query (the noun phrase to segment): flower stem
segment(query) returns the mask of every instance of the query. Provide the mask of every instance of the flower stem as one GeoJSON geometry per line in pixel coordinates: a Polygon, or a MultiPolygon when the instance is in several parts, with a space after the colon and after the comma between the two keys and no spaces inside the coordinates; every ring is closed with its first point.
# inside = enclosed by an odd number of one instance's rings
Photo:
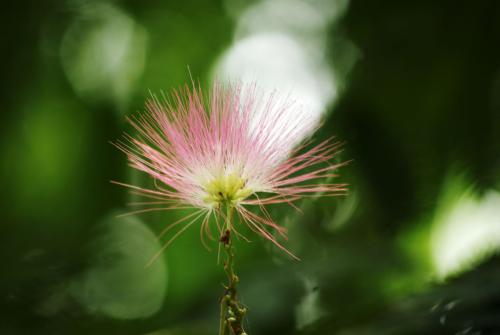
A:
{"type": "Polygon", "coordinates": [[[225,291],[223,296],[220,301],[221,306],[219,335],[247,335],[243,328],[243,320],[246,313],[246,309],[240,305],[237,299],[237,284],[240,280],[234,271],[234,248],[232,243],[231,228],[232,223],[233,207],[228,205],[227,210],[225,226],[225,230],[220,240],[223,246],[225,253],[224,269],[228,278],[228,284],[224,285],[225,291]]]}

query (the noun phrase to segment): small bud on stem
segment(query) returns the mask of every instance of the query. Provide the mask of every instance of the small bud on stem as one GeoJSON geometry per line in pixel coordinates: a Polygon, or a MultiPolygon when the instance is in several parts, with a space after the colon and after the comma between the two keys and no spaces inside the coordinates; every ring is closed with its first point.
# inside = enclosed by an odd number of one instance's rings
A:
{"type": "Polygon", "coordinates": [[[225,226],[226,229],[220,238],[220,243],[223,244],[226,256],[226,259],[224,263],[224,269],[227,275],[229,283],[225,286],[225,292],[223,297],[220,301],[221,308],[220,319],[220,326],[219,335],[247,335],[243,328],[243,320],[247,309],[241,306],[237,299],[237,284],[239,281],[239,277],[234,272],[234,250],[231,237],[232,212],[233,210],[231,206],[227,206],[227,212],[225,226]]]}

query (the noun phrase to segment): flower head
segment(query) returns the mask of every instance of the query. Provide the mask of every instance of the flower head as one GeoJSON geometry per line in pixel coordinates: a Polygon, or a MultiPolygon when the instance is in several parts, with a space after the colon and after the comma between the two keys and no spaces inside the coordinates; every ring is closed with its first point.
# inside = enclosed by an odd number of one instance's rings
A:
{"type": "Polygon", "coordinates": [[[218,218],[223,217],[222,207],[233,208],[241,219],[252,230],[288,252],[276,239],[270,230],[275,230],[286,239],[286,230],[272,220],[264,205],[280,203],[288,203],[293,206],[293,202],[307,196],[324,196],[339,195],[345,191],[345,184],[321,183],[326,179],[335,176],[333,172],[342,164],[331,164],[330,160],[336,155],[341,144],[329,139],[307,149],[307,145],[301,142],[317,128],[317,122],[306,113],[296,113],[290,118],[290,112],[295,106],[287,100],[279,100],[275,94],[260,98],[255,86],[225,86],[215,83],[207,98],[199,88],[174,91],[170,99],[153,97],[146,104],[146,112],[128,120],[138,132],[137,138],[127,135],[115,145],[126,153],[131,166],[146,173],[155,180],[155,189],[149,189],[123,184],[153,201],[139,203],[151,207],[141,211],[149,211],[186,208],[196,208],[193,213],[168,226],[160,235],[179,225],[183,226],[165,245],[165,247],[177,236],[194,223],[201,220],[201,236],[205,233],[211,236],[209,222],[213,213],[218,231],[222,233],[218,218]],[[253,206],[257,211],[249,210],[253,206]]]}

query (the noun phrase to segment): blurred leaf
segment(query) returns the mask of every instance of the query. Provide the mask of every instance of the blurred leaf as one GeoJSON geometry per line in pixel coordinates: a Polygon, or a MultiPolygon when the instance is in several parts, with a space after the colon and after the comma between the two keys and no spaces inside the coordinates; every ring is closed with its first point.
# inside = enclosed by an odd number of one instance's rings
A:
{"type": "Polygon", "coordinates": [[[88,245],[92,256],[89,262],[89,268],[69,285],[70,294],[85,307],[89,313],[103,314],[110,317],[121,319],[128,319],[149,317],[161,308],[166,292],[167,281],[165,264],[161,259],[146,268],[146,265],[152,256],[160,249],[160,245],[151,231],[137,219],[132,217],[124,218],[117,218],[115,214],[111,214],[98,229],[98,234],[88,245]]]}

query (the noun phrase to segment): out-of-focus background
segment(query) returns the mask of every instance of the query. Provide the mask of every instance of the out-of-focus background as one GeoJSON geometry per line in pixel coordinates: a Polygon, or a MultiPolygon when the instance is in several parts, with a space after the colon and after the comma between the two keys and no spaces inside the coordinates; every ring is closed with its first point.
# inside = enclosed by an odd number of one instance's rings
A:
{"type": "Polygon", "coordinates": [[[152,93],[168,91],[190,81],[190,74],[206,88],[213,79],[255,81],[264,89],[289,93],[325,124],[316,136],[319,140],[335,134],[346,142],[341,160],[355,160],[340,171],[339,181],[351,184],[348,197],[301,201],[302,215],[284,206],[270,209],[275,219],[290,230],[289,248],[303,259],[298,263],[254,236],[251,243],[238,243],[238,269],[241,279],[241,299],[249,308],[246,329],[252,334],[500,334],[500,127],[500,3],[496,1],[388,1],[334,0],[114,1],[13,1],[1,7],[1,82],[0,183],[2,191],[0,235],[0,334],[216,334],[218,323],[218,302],[224,277],[215,251],[209,252],[200,244],[198,228],[189,230],[175,241],[154,265],[144,270],[144,263],[162,246],[155,236],[166,226],[186,213],[157,213],[118,218],[132,199],[125,189],[109,183],[112,179],[146,186],[148,178],[129,169],[122,154],[109,143],[130,129],[124,117],[143,109],[144,100],[152,93]]]}

